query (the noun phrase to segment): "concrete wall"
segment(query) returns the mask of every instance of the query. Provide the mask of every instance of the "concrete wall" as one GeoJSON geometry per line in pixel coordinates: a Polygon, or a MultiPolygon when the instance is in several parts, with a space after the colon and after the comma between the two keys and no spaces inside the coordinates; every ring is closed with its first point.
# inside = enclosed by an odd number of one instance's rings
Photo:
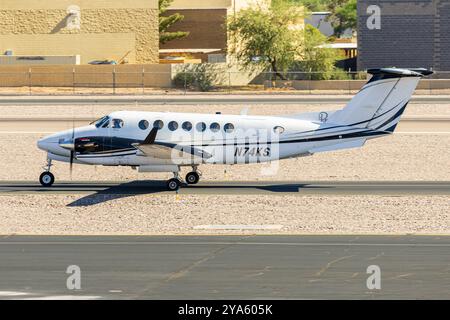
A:
{"type": "Polygon", "coordinates": [[[146,64],[144,65],[103,65],[93,66],[89,65],[69,66],[34,66],[30,67],[24,66],[0,66],[0,87],[24,87],[28,86],[39,87],[71,87],[75,85],[77,87],[97,87],[101,88],[122,87],[138,88],[143,86],[148,87],[168,88],[172,86],[171,73],[171,66],[160,64],[146,64]]]}
{"type": "Polygon", "coordinates": [[[32,0],[1,0],[0,5],[0,55],[7,50],[12,50],[15,55],[81,55],[81,63],[87,63],[92,60],[109,59],[118,60],[129,51],[131,51],[128,57],[129,63],[156,63],[158,59],[159,40],[158,23],[158,0],[42,0],[38,1],[32,0]],[[81,18],[80,29],[68,29],[67,24],[68,14],[67,10],[70,5],[78,5],[81,9],[81,18]]]}
{"type": "MultiPolygon", "coordinates": [[[[310,81],[306,80],[283,81],[281,80],[273,81],[265,80],[263,85],[267,88],[273,87],[280,88],[293,88],[293,89],[306,91],[310,90],[329,91],[348,91],[346,90],[356,91],[366,84],[368,80],[314,80],[310,81]]],[[[441,90],[450,89],[450,80],[442,79],[422,79],[417,86],[417,90],[441,90]]]]}

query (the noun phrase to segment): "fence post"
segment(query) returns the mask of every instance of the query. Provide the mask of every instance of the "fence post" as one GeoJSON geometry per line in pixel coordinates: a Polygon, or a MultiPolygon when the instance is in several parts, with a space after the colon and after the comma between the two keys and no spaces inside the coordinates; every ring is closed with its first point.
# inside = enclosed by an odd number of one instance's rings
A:
{"type": "Polygon", "coordinates": [[[183,71],[184,77],[184,93],[186,96],[187,92],[187,71],[185,67],[184,69],[184,73],[183,71]]]}
{"type": "Polygon", "coordinates": [[[273,78],[273,72],[271,67],[269,74],[270,78],[268,79],[270,79],[269,84],[269,88],[272,88],[273,87],[273,83],[272,80],[273,82],[272,76],[273,78]]]}
{"type": "Polygon", "coordinates": [[[145,92],[145,67],[143,67],[142,70],[142,93],[144,96],[145,92]]]}
{"type": "Polygon", "coordinates": [[[32,94],[32,84],[31,80],[32,82],[31,76],[32,78],[31,68],[29,68],[28,72],[28,76],[29,92],[30,97],[32,94]]]}
{"type": "Polygon", "coordinates": [[[351,95],[351,79],[352,81],[351,74],[351,68],[349,68],[348,71],[348,76],[347,74],[348,78],[348,83],[349,95],[351,95]]]}
{"type": "MultiPolygon", "coordinates": [[[[429,87],[429,94],[431,95],[433,93],[432,88],[432,82],[434,82],[430,80],[434,78],[432,76],[428,79],[429,87]]],[[[430,70],[433,71],[433,69],[430,70]]]]}
{"type": "Polygon", "coordinates": [[[116,93],[116,70],[114,66],[112,75],[113,77],[113,95],[117,94],[116,93]]]}
{"type": "Polygon", "coordinates": [[[312,74],[312,70],[310,67],[309,72],[309,76],[308,85],[309,93],[311,96],[312,92],[311,88],[312,74]]]}
{"type": "Polygon", "coordinates": [[[75,95],[75,86],[76,88],[75,81],[75,68],[73,68],[72,73],[72,83],[73,91],[73,95],[75,95]]]}

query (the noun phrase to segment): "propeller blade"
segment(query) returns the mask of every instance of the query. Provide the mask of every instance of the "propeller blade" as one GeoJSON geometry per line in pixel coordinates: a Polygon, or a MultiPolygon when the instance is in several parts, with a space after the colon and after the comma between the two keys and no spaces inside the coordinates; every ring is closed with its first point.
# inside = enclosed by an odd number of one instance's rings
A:
{"type": "Polygon", "coordinates": [[[74,163],[74,151],[71,151],[70,154],[70,175],[72,179],[73,161],[74,163]]]}
{"type": "Polygon", "coordinates": [[[74,120],[73,118],[72,129],[72,137],[71,141],[73,145],[73,149],[70,152],[70,177],[72,181],[72,175],[74,159],[76,145],[75,147],[75,127],[74,120]]]}

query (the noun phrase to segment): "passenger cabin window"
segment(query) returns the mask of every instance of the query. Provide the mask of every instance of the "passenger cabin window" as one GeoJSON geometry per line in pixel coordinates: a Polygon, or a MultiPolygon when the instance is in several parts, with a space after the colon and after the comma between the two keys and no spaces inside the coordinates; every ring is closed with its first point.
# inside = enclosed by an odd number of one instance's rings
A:
{"type": "Polygon", "coordinates": [[[168,127],[170,131],[174,131],[178,129],[178,123],[175,121],[171,121],[170,123],[169,121],[168,127]]]}
{"type": "Polygon", "coordinates": [[[207,127],[205,123],[204,122],[200,122],[196,124],[196,127],[197,131],[202,132],[204,132],[205,131],[207,127]]]}
{"type": "Polygon", "coordinates": [[[214,122],[214,124],[213,122],[210,126],[210,130],[214,132],[218,132],[220,130],[220,126],[219,124],[214,122]]]}
{"type": "Polygon", "coordinates": [[[124,124],[123,120],[119,119],[113,119],[112,122],[112,128],[114,129],[118,129],[122,128],[124,124]]]}
{"type": "Polygon", "coordinates": [[[279,126],[275,126],[273,130],[274,132],[274,133],[278,134],[282,134],[285,130],[283,127],[279,126]]]}
{"type": "Polygon", "coordinates": [[[183,123],[182,126],[183,130],[187,131],[191,131],[192,127],[192,123],[188,121],[187,121],[183,123]]]}
{"type": "Polygon", "coordinates": [[[149,127],[149,122],[146,120],[141,120],[138,125],[140,129],[145,130],[149,127]]]}
{"type": "Polygon", "coordinates": [[[234,125],[230,123],[227,123],[226,125],[225,123],[224,130],[226,133],[230,133],[234,131],[234,125]]]}
{"type": "Polygon", "coordinates": [[[155,122],[154,120],[153,127],[153,128],[157,128],[159,130],[163,128],[164,126],[164,122],[161,120],[156,120],[155,122]]]}

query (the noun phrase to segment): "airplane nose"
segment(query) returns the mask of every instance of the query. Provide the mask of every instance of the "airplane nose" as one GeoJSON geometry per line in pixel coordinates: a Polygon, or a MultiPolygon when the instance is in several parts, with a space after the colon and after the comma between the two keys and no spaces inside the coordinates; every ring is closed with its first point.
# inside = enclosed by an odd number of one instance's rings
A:
{"type": "Polygon", "coordinates": [[[49,143],[47,138],[43,138],[39,140],[38,140],[37,144],[38,148],[44,151],[48,151],[50,147],[49,143]]]}
{"type": "Polygon", "coordinates": [[[59,133],[48,136],[42,138],[37,141],[37,147],[42,150],[47,152],[52,153],[57,155],[66,156],[70,154],[70,146],[68,146],[64,145],[64,142],[68,140],[66,134],[60,135],[62,134],[59,133]]]}

